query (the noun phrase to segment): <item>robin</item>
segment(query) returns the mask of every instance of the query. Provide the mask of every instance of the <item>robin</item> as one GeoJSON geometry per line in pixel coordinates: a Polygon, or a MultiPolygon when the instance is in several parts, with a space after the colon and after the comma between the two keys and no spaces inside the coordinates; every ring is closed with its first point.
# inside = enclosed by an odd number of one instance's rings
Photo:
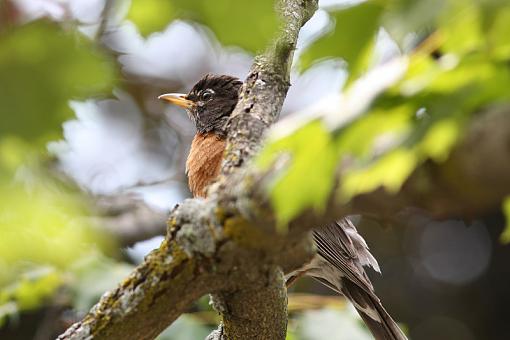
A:
{"type": "MultiPolygon", "coordinates": [[[[407,338],[382,305],[375,293],[372,284],[365,271],[364,266],[370,266],[379,273],[380,271],[377,261],[371,254],[365,241],[348,218],[314,229],[313,236],[317,250],[317,254],[312,261],[299,270],[286,275],[288,286],[302,275],[311,276],[338,293],[344,295],[354,306],[376,340],[402,340],[407,338]]],[[[206,197],[208,185],[215,181],[219,173],[226,144],[227,122],[237,103],[240,89],[243,83],[237,78],[225,75],[206,75],[194,85],[188,94],[169,93],[157,97],[185,109],[197,128],[186,163],[186,170],[190,189],[194,197],[206,197]]]]}

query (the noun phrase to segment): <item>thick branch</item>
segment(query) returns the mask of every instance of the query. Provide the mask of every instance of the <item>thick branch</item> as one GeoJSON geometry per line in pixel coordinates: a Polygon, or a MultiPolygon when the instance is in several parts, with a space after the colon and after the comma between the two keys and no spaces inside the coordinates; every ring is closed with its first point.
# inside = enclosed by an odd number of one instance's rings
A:
{"type": "Polygon", "coordinates": [[[119,245],[123,247],[131,246],[137,242],[145,240],[160,235],[164,235],[166,230],[166,221],[168,213],[161,212],[151,208],[139,198],[132,195],[123,195],[99,197],[94,203],[99,216],[94,218],[95,224],[104,231],[112,235],[119,245]]]}
{"type": "MultiPolygon", "coordinates": [[[[207,202],[190,200],[174,210],[170,217],[169,234],[159,249],[155,251],[114,291],[106,294],[84,319],[67,330],[59,339],[122,339],[127,338],[152,339],[182,313],[192,302],[205,293],[213,293],[217,308],[224,316],[224,339],[285,339],[287,317],[286,306],[286,293],[281,268],[290,268],[302,263],[312,255],[310,240],[306,233],[297,238],[273,234],[269,241],[261,229],[255,229],[255,221],[248,221],[238,210],[238,204],[230,204],[231,189],[221,185],[207,202]],[[288,251],[295,251],[296,245],[300,246],[300,251],[290,256],[288,251]]],[[[261,56],[257,57],[240,95],[240,100],[231,119],[223,174],[229,174],[242,165],[258,150],[264,131],[278,116],[289,86],[289,69],[299,30],[317,9],[317,0],[280,0],[278,10],[282,18],[282,28],[271,47],[261,56]]]]}

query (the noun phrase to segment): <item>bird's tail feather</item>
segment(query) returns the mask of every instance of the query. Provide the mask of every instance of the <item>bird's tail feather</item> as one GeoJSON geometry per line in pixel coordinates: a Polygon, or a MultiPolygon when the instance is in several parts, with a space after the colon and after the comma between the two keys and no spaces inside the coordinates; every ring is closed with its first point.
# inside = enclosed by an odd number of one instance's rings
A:
{"type": "Polygon", "coordinates": [[[342,292],[353,304],[361,317],[373,335],[376,340],[407,340],[407,338],[400,329],[399,327],[384,308],[378,298],[375,294],[370,294],[347,280],[343,280],[342,288],[342,292]]]}

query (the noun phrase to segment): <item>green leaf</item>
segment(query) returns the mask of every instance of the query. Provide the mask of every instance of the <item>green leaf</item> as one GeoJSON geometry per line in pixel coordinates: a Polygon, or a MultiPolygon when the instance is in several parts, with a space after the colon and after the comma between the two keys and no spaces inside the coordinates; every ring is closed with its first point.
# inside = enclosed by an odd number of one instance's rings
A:
{"type": "Polygon", "coordinates": [[[362,169],[353,169],[345,173],[341,180],[340,197],[344,202],[357,195],[373,191],[380,187],[384,187],[388,192],[393,193],[397,192],[405,181],[415,168],[418,162],[417,154],[411,150],[400,148],[389,153],[383,156],[375,162],[367,167],[362,169]]]}
{"type": "Polygon", "coordinates": [[[505,7],[497,10],[495,17],[491,22],[491,26],[489,30],[487,39],[489,44],[489,47],[492,52],[494,57],[499,60],[506,60],[510,59],[510,5],[505,7]]]}
{"type": "Polygon", "coordinates": [[[334,172],[337,156],[335,150],[335,146],[329,133],[320,122],[316,121],[303,127],[290,136],[268,144],[262,152],[258,159],[258,164],[264,168],[270,166],[275,160],[284,155],[289,157],[287,167],[274,181],[270,189],[271,201],[276,213],[278,226],[283,229],[291,219],[295,217],[305,208],[310,206],[320,211],[324,206],[333,186],[334,172]]]}
{"type": "Polygon", "coordinates": [[[364,115],[340,131],[337,140],[337,144],[338,152],[342,155],[355,156],[356,158],[363,159],[369,157],[373,157],[374,146],[377,139],[383,136],[387,139],[395,139],[400,142],[410,129],[411,118],[414,112],[413,107],[405,104],[393,107],[391,109],[377,108],[364,115]]]}
{"type": "Polygon", "coordinates": [[[72,280],[69,285],[73,296],[73,306],[77,311],[85,312],[89,310],[99,299],[105,292],[113,289],[132,271],[133,267],[125,263],[119,263],[97,252],[92,251],[88,254],[74,263],[70,269],[72,273],[72,280]]]}
{"type": "Polygon", "coordinates": [[[212,329],[206,325],[197,318],[192,315],[188,314],[183,314],[169,327],[162,333],[157,337],[157,340],[187,340],[204,339],[211,333],[212,329]]]}
{"type": "Polygon", "coordinates": [[[62,279],[58,272],[50,268],[41,268],[34,272],[24,274],[21,279],[13,288],[11,292],[12,296],[11,298],[17,302],[19,309],[26,310],[35,308],[41,304],[45,299],[52,295],[55,291],[62,283],[62,279]]]}
{"type": "Polygon", "coordinates": [[[115,71],[112,61],[102,53],[88,40],[79,34],[63,30],[54,24],[44,21],[38,21],[16,28],[12,31],[4,31],[0,38],[0,135],[17,135],[31,142],[38,141],[46,142],[50,136],[55,137],[59,133],[61,123],[72,115],[67,103],[71,98],[81,98],[110,91],[115,80],[115,71]]]}
{"type": "Polygon", "coordinates": [[[174,18],[194,21],[209,27],[223,45],[235,45],[252,52],[262,50],[271,40],[278,26],[277,16],[274,8],[275,4],[274,0],[217,0],[213,1],[191,0],[134,0],[128,18],[136,23],[143,34],[147,34],[164,28],[174,18]]]}
{"type": "Polygon", "coordinates": [[[478,49],[484,44],[485,38],[482,31],[482,17],[480,9],[477,5],[475,0],[469,0],[457,1],[451,0],[447,2],[445,10],[440,18],[438,23],[439,29],[444,40],[442,51],[447,52],[451,52],[463,54],[478,49]]]}
{"type": "Polygon", "coordinates": [[[454,119],[444,119],[432,125],[428,130],[420,143],[421,152],[428,158],[430,158],[437,162],[442,162],[446,160],[450,152],[450,151],[457,141],[460,134],[460,125],[458,121],[454,119]]]}
{"type": "MultiPolygon", "coordinates": [[[[329,110],[307,112],[310,118],[307,122],[300,121],[301,128],[279,140],[271,140],[259,158],[259,164],[268,167],[274,164],[277,169],[282,169],[272,183],[271,199],[279,221],[283,225],[307,208],[321,209],[331,189],[335,169],[341,164],[339,198],[345,202],[357,195],[370,192],[382,187],[390,193],[396,193],[416,168],[429,159],[437,163],[445,162],[470,121],[477,113],[492,105],[510,102],[510,70],[506,59],[507,22],[501,19],[507,17],[506,7],[485,7],[478,1],[463,2],[456,0],[449,0],[445,3],[430,11],[428,23],[440,33],[433,38],[433,47],[447,53],[439,58],[432,57],[428,48],[421,48],[405,57],[409,61],[406,75],[384,92],[371,96],[354,96],[361,111],[351,119],[342,120],[340,115],[349,115],[348,106],[343,104],[350,101],[354,85],[344,92],[336,109],[332,101],[329,110]],[[321,120],[332,122],[337,119],[343,123],[329,131],[320,124],[321,120]],[[501,40],[502,49],[498,49],[490,40],[491,33],[495,42],[501,40]],[[283,155],[288,157],[287,164],[283,155]]],[[[358,41],[350,41],[348,36],[344,42],[359,52],[346,51],[344,58],[357,64],[366,44],[358,41]]],[[[338,44],[343,41],[332,39],[337,35],[339,20],[337,30],[320,40],[314,45],[341,50],[338,44]]],[[[337,12],[339,16],[362,12],[359,6],[375,6],[372,1],[337,12]]],[[[362,85],[368,90],[376,86],[378,80],[367,77],[362,85]]],[[[420,6],[414,1],[407,1],[411,7],[420,6]]],[[[350,69],[355,76],[360,68],[350,69]]],[[[353,27],[358,24],[343,20],[353,27]]]]}
{"type": "Polygon", "coordinates": [[[342,9],[330,12],[332,18],[334,23],[330,31],[310,45],[301,56],[299,65],[301,70],[309,68],[314,62],[329,58],[341,58],[347,62],[350,71],[357,74],[361,73],[360,65],[366,65],[367,55],[369,49],[372,45],[379,27],[379,19],[383,9],[382,5],[376,1],[367,1],[356,5],[342,9]]]}
{"type": "Polygon", "coordinates": [[[10,282],[26,270],[23,264],[27,264],[29,271],[38,266],[49,266],[64,270],[72,263],[97,247],[107,251],[112,245],[109,239],[102,235],[91,225],[91,221],[84,217],[88,215],[87,207],[78,196],[61,188],[52,185],[49,180],[35,179],[28,192],[21,184],[5,183],[0,177],[0,227],[2,243],[0,245],[0,269],[2,273],[0,277],[0,287],[10,282]]]}
{"type": "Polygon", "coordinates": [[[58,287],[62,285],[63,280],[59,272],[50,267],[42,267],[32,271],[23,273],[16,282],[0,290],[0,326],[6,318],[13,316],[24,310],[30,310],[38,307],[54,294],[58,287]]]}
{"type": "Polygon", "coordinates": [[[404,47],[406,44],[406,40],[411,32],[421,35],[429,32],[434,29],[437,18],[444,10],[447,4],[446,0],[393,0],[388,2],[388,8],[382,16],[383,26],[397,42],[399,45],[404,47]]]}
{"type": "Polygon", "coordinates": [[[172,1],[166,0],[131,0],[131,6],[128,13],[127,19],[131,20],[138,28],[141,34],[145,36],[153,32],[160,31],[164,29],[175,17],[176,13],[172,1]]]}
{"type": "Polygon", "coordinates": [[[324,308],[325,309],[310,310],[303,313],[298,316],[298,322],[296,332],[297,334],[296,339],[318,340],[327,339],[347,339],[368,340],[373,339],[368,330],[363,324],[354,310],[349,308],[342,309],[324,308]],[[332,334],[341,334],[341,337],[333,337],[332,334]]]}
{"type": "Polygon", "coordinates": [[[510,196],[508,196],[503,200],[502,207],[503,213],[505,214],[506,218],[506,226],[504,230],[500,236],[500,241],[505,244],[509,244],[510,242],[510,196]]]}

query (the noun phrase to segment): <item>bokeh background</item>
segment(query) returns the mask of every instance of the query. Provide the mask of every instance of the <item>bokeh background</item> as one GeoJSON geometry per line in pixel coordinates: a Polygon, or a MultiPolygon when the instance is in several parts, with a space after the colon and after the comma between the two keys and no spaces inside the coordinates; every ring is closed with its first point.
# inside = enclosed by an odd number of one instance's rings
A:
{"type": "MultiPolygon", "coordinates": [[[[179,1],[32,0],[4,0],[0,2],[0,339],[51,339],[85,314],[105,291],[114,287],[150,250],[158,246],[165,231],[165,215],[176,204],[189,196],[183,164],[195,129],[184,112],[155,100],[163,92],[185,92],[206,73],[229,74],[245,78],[262,37],[239,28],[240,36],[221,40],[215,35],[251,16],[271,24],[263,5],[253,5],[249,13],[229,9],[233,2],[191,1],[196,8],[206,8],[197,23],[192,15],[172,16],[179,1]]],[[[412,339],[459,340],[508,339],[507,319],[510,300],[509,248],[498,241],[506,220],[499,211],[477,220],[433,220],[425,212],[410,210],[399,216],[399,224],[383,225],[367,218],[353,217],[381,265],[383,276],[370,273],[377,292],[394,318],[400,321],[412,339]]],[[[289,339],[371,339],[354,310],[326,288],[306,278],[291,289],[289,339]]],[[[282,112],[282,119],[340,92],[348,76],[342,60],[329,60],[314,64],[304,72],[292,71],[291,87],[282,112]]],[[[205,296],[162,335],[159,339],[202,339],[218,324],[205,296]]],[[[295,57],[332,23],[326,7],[354,5],[358,1],[320,0],[321,8],[302,29],[295,57]]],[[[402,54],[422,39],[419,34],[410,30],[406,34],[407,47],[397,44],[384,29],[378,30],[373,66],[402,54]]],[[[401,21],[424,21],[437,9],[434,1],[403,1],[411,9],[401,21]]]]}

